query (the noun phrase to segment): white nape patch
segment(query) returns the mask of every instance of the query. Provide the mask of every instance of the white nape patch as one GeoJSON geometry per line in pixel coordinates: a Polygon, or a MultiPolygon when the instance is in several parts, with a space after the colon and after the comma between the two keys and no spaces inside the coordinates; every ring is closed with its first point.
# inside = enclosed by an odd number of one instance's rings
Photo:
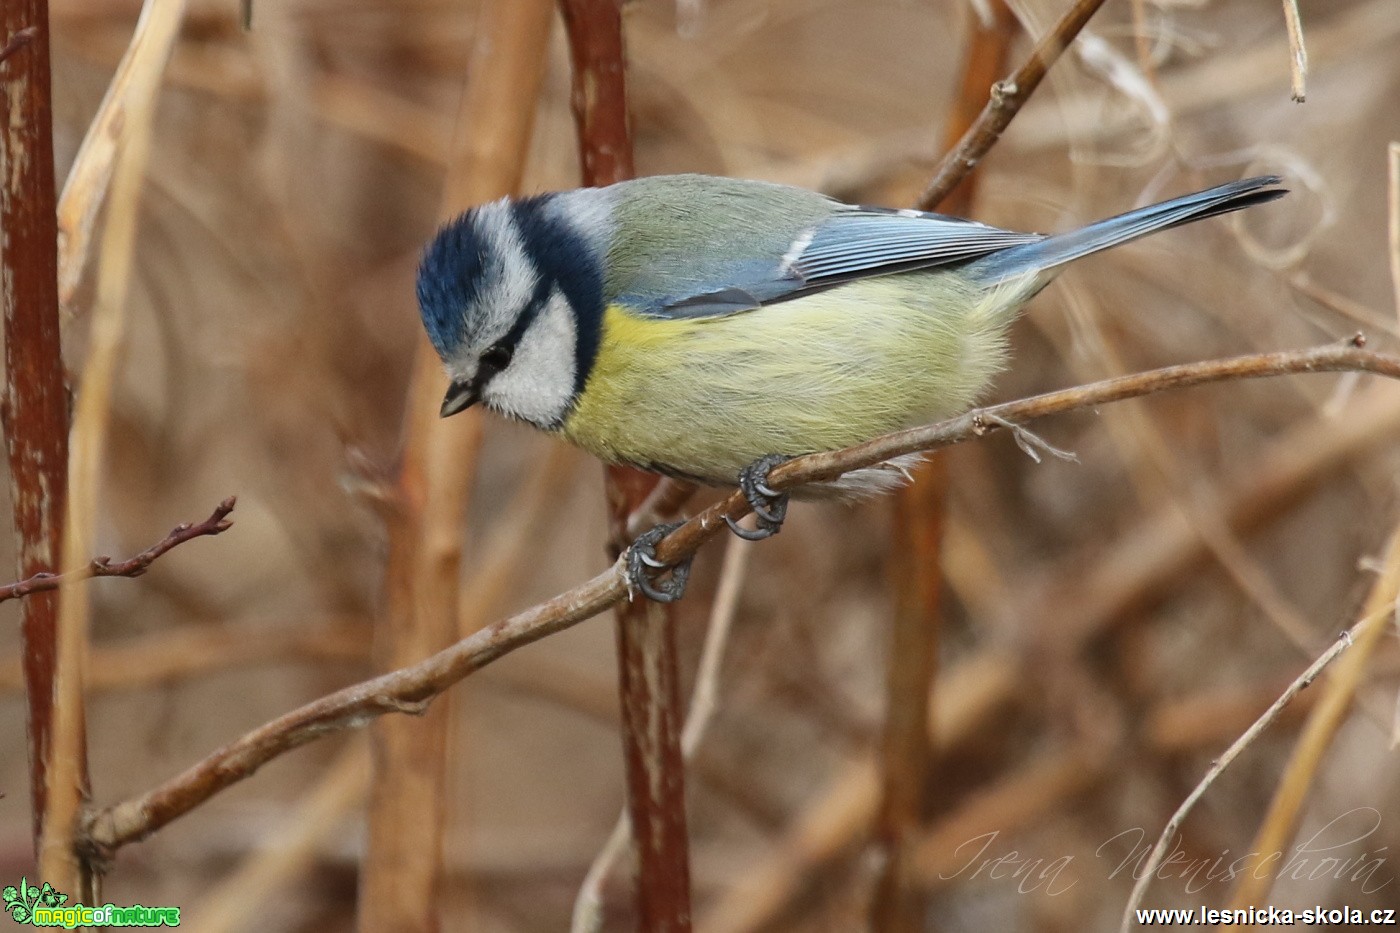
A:
{"type": "Polygon", "coordinates": [[[561,220],[593,247],[599,255],[605,255],[615,227],[612,217],[614,192],[607,188],[585,188],[560,193],[553,196],[545,207],[546,215],[553,219],[561,220]]]}
{"type": "Polygon", "coordinates": [[[574,312],[564,295],[556,288],[551,293],[545,306],[522,336],[515,350],[510,365],[486,383],[483,393],[484,404],[500,414],[522,420],[544,429],[557,428],[572,404],[576,379],[576,354],[577,331],[574,312]]]}
{"type": "Polygon", "coordinates": [[[523,240],[514,219],[510,202],[503,199],[479,207],[475,212],[477,230],[485,244],[487,264],[483,272],[480,295],[476,307],[478,334],[506,333],[510,329],[518,315],[528,306],[538,284],[539,274],[525,250],[523,240]]]}

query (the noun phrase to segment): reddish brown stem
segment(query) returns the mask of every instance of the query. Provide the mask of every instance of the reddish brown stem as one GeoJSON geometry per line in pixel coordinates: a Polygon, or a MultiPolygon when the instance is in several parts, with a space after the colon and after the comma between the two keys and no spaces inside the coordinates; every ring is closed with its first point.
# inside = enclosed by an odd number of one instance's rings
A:
{"type": "MultiPolygon", "coordinates": [[[[638,852],[636,894],[639,928],[650,931],[690,930],[690,891],[683,762],[679,738],[683,722],[671,608],[643,600],[624,602],[617,607],[617,647],[630,822],[638,852]]],[[[572,106],[577,125],[583,180],[586,185],[608,185],[634,176],[634,168],[626,85],[626,61],[619,0],[561,0],[560,5],[569,39],[573,66],[572,106]]],[[[647,505],[658,478],[626,467],[607,467],[611,549],[615,555],[627,546],[629,517],[647,505]]]]}
{"type": "Polygon", "coordinates": [[[58,589],[64,583],[99,577],[138,577],[144,574],[156,560],[177,546],[198,537],[217,535],[229,529],[233,523],[226,518],[234,508],[236,497],[227,497],[214,511],[209,518],[196,524],[180,524],[160,541],[127,560],[113,563],[107,556],[95,557],[88,566],[65,573],[40,572],[26,579],[0,587],[0,602],[58,589]]]}
{"type": "MultiPolygon", "coordinates": [[[[0,410],[6,439],[15,527],[19,538],[18,576],[25,579],[54,567],[60,551],[62,523],[66,509],[68,409],[61,361],[57,285],[56,193],[53,160],[48,12],[46,0],[6,0],[0,7],[0,36],[6,37],[5,59],[0,66],[0,125],[4,126],[0,154],[0,229],[2,236],[5,378],[0,410]]],[[[45,592],[23,603],[22,634],[28,703],[29,760],[36,852],[45,805],[53,710],[52,702],[57,649],[57,597],[45,592]]]]}
{"type": "Polygon", "coordinates": [[[978,117],[963,135],[957,146],[946,155],[932,181],[918,200],[920,209],[930,210],[941,202],[984,157],[1039,85],[1050,68],[1105,0],[1075,0],[1074,4],[1036,45],[1027,60],[1008,79],[993,84],[990,96],[978,117]]]}

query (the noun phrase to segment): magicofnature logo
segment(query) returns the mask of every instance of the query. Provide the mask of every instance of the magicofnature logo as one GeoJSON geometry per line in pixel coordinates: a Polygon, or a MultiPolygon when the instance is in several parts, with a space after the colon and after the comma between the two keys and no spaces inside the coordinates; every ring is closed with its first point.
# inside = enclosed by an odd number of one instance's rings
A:
{"type": "Polygon", "coordinates": [[[6,886],[1,893],[4,909],[15,922],[32,926],[71,929],[82,927],[174,927],[180,925],[180,909],[176,907],[117,906],[110,903],[99,907],[89,907],[79,904],[66,907],[68,896],[56,890],[46,881],[39,887],[28,883],[26,878],[22,878],[17,886],[6,886]]]}

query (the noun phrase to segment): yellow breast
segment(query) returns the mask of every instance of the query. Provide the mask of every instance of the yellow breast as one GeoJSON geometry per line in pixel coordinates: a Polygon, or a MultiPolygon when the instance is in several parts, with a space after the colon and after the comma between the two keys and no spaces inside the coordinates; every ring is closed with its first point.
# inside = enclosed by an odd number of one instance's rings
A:
{"type": "Polygon", "coordinates": [[[796,455],[847,446],[880,434],[950,415],[970,405],[1002,364],[1009,307],[1024,303],[1026,295],[1011,291],[987,294],[969,286],[953,272],[908,273],[865,280],[749,312],[714,318],[668,319],[641,317],[618,305],[607,308],[598,356],[587,382],[561,432],[571,441],[609,462],[626,462],[718,483],[732,483],[741,467],[766,454],[796,455]]]}

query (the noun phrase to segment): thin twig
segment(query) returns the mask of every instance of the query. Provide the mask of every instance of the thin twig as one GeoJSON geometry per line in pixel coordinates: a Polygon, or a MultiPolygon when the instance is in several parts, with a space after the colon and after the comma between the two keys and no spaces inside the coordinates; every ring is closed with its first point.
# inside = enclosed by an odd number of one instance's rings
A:
{"type": "Polygon", "coordinates": [[[1353,644],[1354,637],[1366,626],[1377,622],[1384,614],[1362,620],[1343,634],[1301,674],[1297,677],[1269,708],[1215,761],[1205,775],[1169,819],[1138,876],[1120,922],[1120,933],[1128,933],[1136,924],[1136,910],[1140,907],[1148,889],[1167,855],[1167,850],[1194,806],[1221,775],[1278,717],[1299,692],[1311,685],[1321,671],[1353,644]]]}
{"type": "Polygon", "coordinates": [[[1308,67],[1308,58],[1297,0],[1283,0],[1283,8],[1290,49],[1291,94],[1293,101],[1301,103],[1306,100],[1306,78],[1308,67]]]}
{"type": "Polygon", "coordinates": [[[95,557],[87,566],[64,573],[40,572],[24,580],[0,586],[0,602],[27,596],[34,593],[57,590],[62,585],[96,577],[123,577],[134,578],[143,575],[155,561],[177,546],[198,537],[218,535],[232,526],[232,521],[227,519],[236,504],[236,497],[231,496],[222,501],[209,518],[196,524],[182,524],[177,526],[160,541],[127,560],[116,562],[105,556],[95,557]]]}
{"type": "Polygon", "coordinates": [[[1370,660],[1388,628],[1383,622],[1395,617],[1397,596],[1400,592],[1400,527],[1392,532],[1380,573],[1373,585],[1359,621],[1348,635],[1355,635],[1356,648],[1328,675],[1322,689],[1323,694],[1306,722],[1278,784],[1242,871],[1236,876],[1241,879],[1230,899],[1231,908],[1243,908],[1266,898],[1275,876],[1256,869],[1273,853],[1282,851],[1296,830],[1305,798],[1315,779],[1324,756],[1351,709],[1370,660]]]}
{"type": "MultiPolygon", "coordinates": [[[[433,698],[468,675],[514,650],[579,623],[626,599],[622,556],[612,567],[585,583],[536,606],[494,624],[419,663],[330,694],[259,727],[140,797],[96,811],[88,821],[92,842],[107,852],[148,835],[287,751],[333,733],[360,726],[389,712],[421,712],[433,698]]],[[[829,481],[849,471],[872,466],[902,454],[942,448],[995,432],[993,417],[1017,423],[1165,391],[1233,380],[1305,373],[1359,371],[1400,380],[1400,357],[1365,350],[1354,339],[1341,344],[1175,365],[973,410],[947,421],[887,435],[854,447],[797,458],[773,469],[769,479],[774,488],[788,490],[806,483],[829,481]]],[[[688,521],[658,545],[658,558],[671,564],[692,555],[703,543],[724,531],[723,515],[738,519],[750,511],[742,494],[735,492],[688,521]]]]}
{"type": "Polygon", "coordinates": [[[1036,89],[1051,67],[1105,0],[1075,0],[1074,4],[1036,45],[1027,60],[1008,78],[993,85],[989,99],[978,118],[943,160],[930,183],[918,200],[920,209],[931,210],[981,161],[1036,89]]]}

